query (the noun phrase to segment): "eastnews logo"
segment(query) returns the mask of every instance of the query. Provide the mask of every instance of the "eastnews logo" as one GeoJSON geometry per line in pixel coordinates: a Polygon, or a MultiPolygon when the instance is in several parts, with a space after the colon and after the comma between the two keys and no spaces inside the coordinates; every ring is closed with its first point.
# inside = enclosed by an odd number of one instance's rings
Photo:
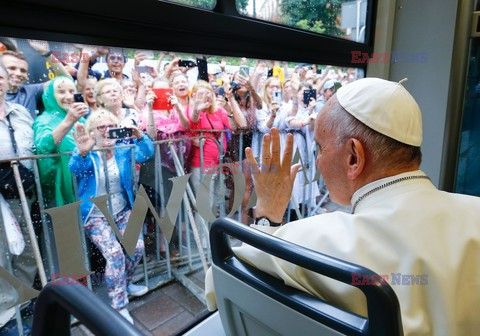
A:
{"type": "Polygon", "coordinates": [[[428,274],[410,274],[394,273],[390,273],[390,275],[381,275],[375,274],[371,276],[360,274],[362,273],[351,273],[352,279],[351,285],[385,285],[389,284],[393,286],[395,285],[406,286],[410,286],[419,285],[421,286],[428,285],[428,274]]]}
{"type": "Polygon", "coordinates": [[[415,63],[428,63],[428,53],[419,53],[401,52],[393,51],[390,53],[374,53],[370,54],[359,51],[351,51],[352,56],[351,63],[415,63]]]}

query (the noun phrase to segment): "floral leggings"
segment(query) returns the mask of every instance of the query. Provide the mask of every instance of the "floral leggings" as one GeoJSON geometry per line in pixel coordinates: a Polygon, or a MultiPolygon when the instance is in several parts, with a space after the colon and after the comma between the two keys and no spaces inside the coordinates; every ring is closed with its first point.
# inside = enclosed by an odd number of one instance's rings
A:
{"type": "MultiPolygon", "coordinates": [[[[115,309],[122,309],[129,303],[126,288],[131,278],[136,267],[143,256],[144,246],[144,241],[143,234],[141,233],[132,258],[125,254],[122,247],[105,217],[90,217],[85,224],[85,232],[100,251],[106,260],[105,275],[104,275],[112,307],[115,309]]],[[[131,210],[123,210],[113,217],[121,234],[124,233],[131,210]]]]}

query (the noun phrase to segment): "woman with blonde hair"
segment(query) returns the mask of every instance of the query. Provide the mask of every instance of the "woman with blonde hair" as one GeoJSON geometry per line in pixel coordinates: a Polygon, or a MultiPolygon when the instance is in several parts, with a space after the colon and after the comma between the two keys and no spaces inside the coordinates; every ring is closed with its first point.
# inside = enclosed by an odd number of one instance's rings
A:
{"type": "MultiPolygon", "coordinates": [[[[217,107],[215,94],[210,84],[202,80],[198,80],[192,89],[192,100],[191,104],[187,110],[187,116],[189,119],[189,127],[191,131],[200,130],[206,130],[210,129],[217,131],[230,130],[235,127],[247,127],[246,119],[239,109],[232,109],[232,113],[230,116],[223,107],[217,107]]],[[[201,166],[205,172],[217,169],[220,163],[220,155],[224,155],[219,150],[220,145],[224,151],[226,147],[226,136],[221,136],[220,132],[204,132],[203,149],[203,162],[201,162],[200,144],[194,143],[191,163],[192,171],[191,182],[196,190],[200,182],[201,166]]],[[[213,194],[218,196],[218,192],[214,193],[214,190],[219,190],[220,186],[220,180],[217,175],[214,182],[216,187],[211,188],[211,203],[213,200],[213,194]]],[[[215,208],[218,204],[219,200],[215,200],[215,208]]],[[[197,131],[195,135],[200,135],[197,131]]]]}
{"type": "MultiPolygon", "coordinates": [[[[91,198],[108,194],[111,214],[121,234],[125,231],[134,201],[134,196],[132,174],[131,170],[132,162],[131,148],[117,147],[116,139],[109,138],[109,129],[118,127],[120,123],[118,118],[110,112],[104,109],[98,109],[88,119],[85,126],[81,124],[76,125],[75,141],[76,145],[69,162],[69,169],[77,176],[79,198],[83,201],[80,207],[83,224],[86,233],[102,254],[106,261],[105,274],[106,284],[112,307],[118,310],[128,321],[134,323],[126,308],[128,301],[127,293],[134,296],[144,295],[149,290],[144,286],[138,286],[130,282],[134,271],[142,257],[144,249],[143,236],[141,232],[133,256],[126,255],[115,234],[101,210],[91,202],[91,198]],[[104,151],[93,151],[96,148],[104,151]]],[[[134,154],[136,162],[144,162],[153,156],[153,145],[149,137],[142,133],[136,128],[132,128],[133,135],[131,139],[135,145],[134,154]]]]}
{"type": "Polygon", "coordinates": [[[263,104],[261,109],[257,109],[257,117],[256,130],[254,130],[252,140],[252,151],[257,158],[261,153],[261,148],[260,144],[264,134],[270,133],[270,128],[275,127],[281,130],[285,128],[281,125],[283,120],[278,112],[281,104],[281,93],[282,87],[279,78],[275,77],[270,77],[264,82],[261,93],[263,104]],[[276,98],[280,96],[280,99],[276,98]]]}
{"type": "Polygon", "coordinates": [[[119,127],[137,127],[138,123],[138,114],[136,110],[132,108],[123,108],[123,90],[121,84],[116,79],[108,78],[99,81],[95,87],[96,100],[98,105],[117,116],[120,121],[119,127]]]}

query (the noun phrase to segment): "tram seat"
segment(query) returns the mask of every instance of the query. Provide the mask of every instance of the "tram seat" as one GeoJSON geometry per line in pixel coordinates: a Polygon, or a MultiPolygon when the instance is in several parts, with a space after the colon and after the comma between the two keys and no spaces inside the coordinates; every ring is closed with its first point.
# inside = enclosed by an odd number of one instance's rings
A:
{"type": "Polygon", "coordinates": [[[140,336],[144,334],[90,290],[79,284],[68,284],[56,285],[49,282],[41,291],[37,299],[35,306],[32,336],[65,335],[71,335],[71,315],[73,315],[95,335],[102,336],[140,336]]]}
{"type": "Polygon", "coordinates": [[[217,304],[220,316],[226,335],[264,336],[271,335],[384,335],[395,336],[403,335],[399,302],[393,290],[388,284],[376,286],[368,285],[356,285],[365,295],[368,307],[368,318],[345,311],[307,293],[286,285],[283,281],[273,277],[242,261],[233,254],[228,235],[266,252],[343,283],[351,284],[351,273],[359,273],[371,276],[375,273],[363,267],[343,261],[311,250],[275,237],[227,218],[220,218],[211,225],[210,238],[213,264],[212,268],[217,304]]]}

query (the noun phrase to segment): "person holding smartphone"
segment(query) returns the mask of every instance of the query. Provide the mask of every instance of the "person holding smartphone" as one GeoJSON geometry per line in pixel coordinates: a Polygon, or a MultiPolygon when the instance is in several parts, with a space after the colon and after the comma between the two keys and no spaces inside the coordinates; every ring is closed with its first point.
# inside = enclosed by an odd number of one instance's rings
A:
{"type": "Polygon", "coordinates": [[[252,149],[256,156],[261,154],[261,148],[260,143],[264,134],[270,133],[270,128],[275,127],[283,130],[286,128],[281,126],[283,122],[281,116],[276,113],[280,110],[281,100],[274,100],[274,92],[281,92],[282,89],[280,81],[277,77],[269,77],[264,83],[261,92],[262,105],[261,108],[257,108],[257,116],[256,129],[254,129],[252,139],[252,149]]]}
{"type": "Polygon", "coordinates": [[[132,108],[123,108],[123,90],[120,83],[114,79],[110,78],[101,80],[95,85],[96,98],[99,106],[107,110],[115,115],[119,118],[121,127],[137,127],[138,123],[138,113],[136,109],[132,108]]]}
{"type": "MultiPolygon", "coordinates": [[[[34,135],[34,140],[37,154],[48,154],[70,152],[75,146],[73,135],[73,128],[76,123],[85,123],[84,117],[88,112],[88,108],[86,104],[82,102],[74,102],[74,95],[76,88],[72,80],[68,77],[60,76],[50,81],[45,90],[42,97],[44,105],[46,110],[39,116],[35,120],[33,125],[34,135]]],[[[49,206],[60,206],[71,203],[76,201],[72,181],[72,176],[68,166],[69,157],[66,154],[61,156],[43,158],[38,160],[40,176],[42,184],[42,190],[45,202],[49,206]]]]}
{"type": "MultiPolygon", "coordinates": [[[[199,79],[192,89],[192,103],[186,112],[189,119],[189,128],[193,131],[197,129],[202,130],[212,130],[217,131],[230,130],[236,127],[245,128],[247,124],[244,116],[239,109],[233,109],[231,116],[222,108],[217,106],[214,92],[211,86],[208,82],[199,79]]],[[[200,144],[197,146],[194,142],[191,164],[192,175],[191,180],[193,188],[197,190],[200,183],[201,169],[208,170],[212,168],[216,169],[220,163],[220,146],[226,149],[226,136],[222,137],[220,132],[204,132],[205,138],[201,140],[203,143],[203,153],[200,152],[200,144]]],[[[215,177],[212,181],[213,187],[210,189],[211,193],[210,198],[212,209],[215,215],[216,209],[222,201],[219,190],[222,188],[219,173],[215,177]]],[[[195,132],[196,137],[201,134],[195,132]]]]}
{"type": "MultiPolygon", "coordinates": [[[[306,202],[319,195],[319,191],[317,183],[311,183],[309,188],[305,188],[308,192],[304,193],[305,173],[310,181],[315,175],[313,170],[315,166],[314,154],[315,148],[313,134],[313,128],[316,117],[315,109],[316,103],[315,95],[308,83],[302,81],[296,94],[292,96],[292,112],[285,118],[289,132],[294,134],[294,153],[298,150],[301,156],[305,171],[297,173],[292,194],[297,202],[306,206],[306,202]],[[312,168],[307,170],[307,166],[312,168]]],[[[296,218],[296,213],[292,211],[293,218],[296,218]]]]}
{"type": "MultiPolygon", "coordinates": [[[[228,157],[234,162],[242,162],[246,164],[244,153],[246,148],[252,146],[253,131],[256,124],[256,110],[262,106],[262,99],[256,92],[245,69],[249,67],[241,67],[241,72],[236,72],[233,76],[233,82],[238,84],[236,90],[229,89],[225,90],[228,100],[228,104],[231,110],[238,108],[245,118],[247,125],[245,128],[237,128],[234,132],[227,145],[227,150],[226,157],[228,157]],[[240,148],[240,138],[242,138],[242,145],[240,148]]],[[[245,177],[246,188],[241,207],[242,221],[245,225],[249,223],[247,206],[253,190],[253,181],[251,176],[251,172],[245,169],[243,173],[245,177]]],[[[233,196],[230,199],[230,206],[233,206],[233,196]]]]}
{"type": "MultiPolygon", "coordinates": [[[[109,138],[109,129],[116,128],[120,125],[119,119],[106,109],[99,109],[88,118],[86,125],[76,124],[74,137],[76,146],[69,161],[68,166],[72,173],[77,177],[79,198],[83,201],[80,206],[83,224],[86,233],[102,254],[106,261],[105,276],[108,293],[113,308],[117,310],[128,320],[133,324],[133,320],[125,307],[129,302],[127,294],[134,296],[142,296],[148,291],[147,287],[133,284],[131,280],[134,271],[142,257],[144,249],[143,233],[139,236],[133,256],[127,256],[104,215],[90,200],[90,198],[110,194],[110,211],[120,232],[124,234],[134,201],[134,194],[131,168],[132,164],[131,148],[114,148],[117,144],[116,139],[109,138]],[[107,170],[103,170],[106,164],[107,170]],[[96,149],[104,151],[94,151],[96,149]]],[[[136,162],[144,162],[153,156],[153,143],[148,137],[136,128],[132,128],[132,139],[135,145],[134,154],[136,162]]]]}
{"type": "MultiPolygon", "coordinates": [[[[162,141],[163,140],[184,138],[186,135],[185,131],[189,126],[189,122],[184,111],[180,106],[174,92],[170,87],[167,79],[162,77],[154,80],[152,89],[147,92],[146,98],[147,106],[143,109],[140,120],[140,127],[145,130],[151,139],[162,141]]],[[[185,167],[189,164],[189,160],[191,149],[191,140],[186,140],[181,142],[172,142],[170,147],[166,142],[159,143],[159,147],[161,158],[161,167],[155,167],[155,160],[150,160],[142,164],[140,174],[140,182],[148,192],[152,199],[157,200],[156,204],[160,204],[160,191],[156,190],[155,179],[155,171],[161,171],[162,180],[166,182],[163,185],[163,198],[164,202],[168,201],[173,185],[168,179],[178,176],[176,168],[171,150],[174,149],[178,157],[183,159],[185,167]]],[[[166,256],[166,247],[165,240],[160,232],[161,237],[160,242],[160,255],[166,256]]],[[[175,241],[170,244],[170,256],[177,256],[178,252],[175,248],[175,241]]]]}

